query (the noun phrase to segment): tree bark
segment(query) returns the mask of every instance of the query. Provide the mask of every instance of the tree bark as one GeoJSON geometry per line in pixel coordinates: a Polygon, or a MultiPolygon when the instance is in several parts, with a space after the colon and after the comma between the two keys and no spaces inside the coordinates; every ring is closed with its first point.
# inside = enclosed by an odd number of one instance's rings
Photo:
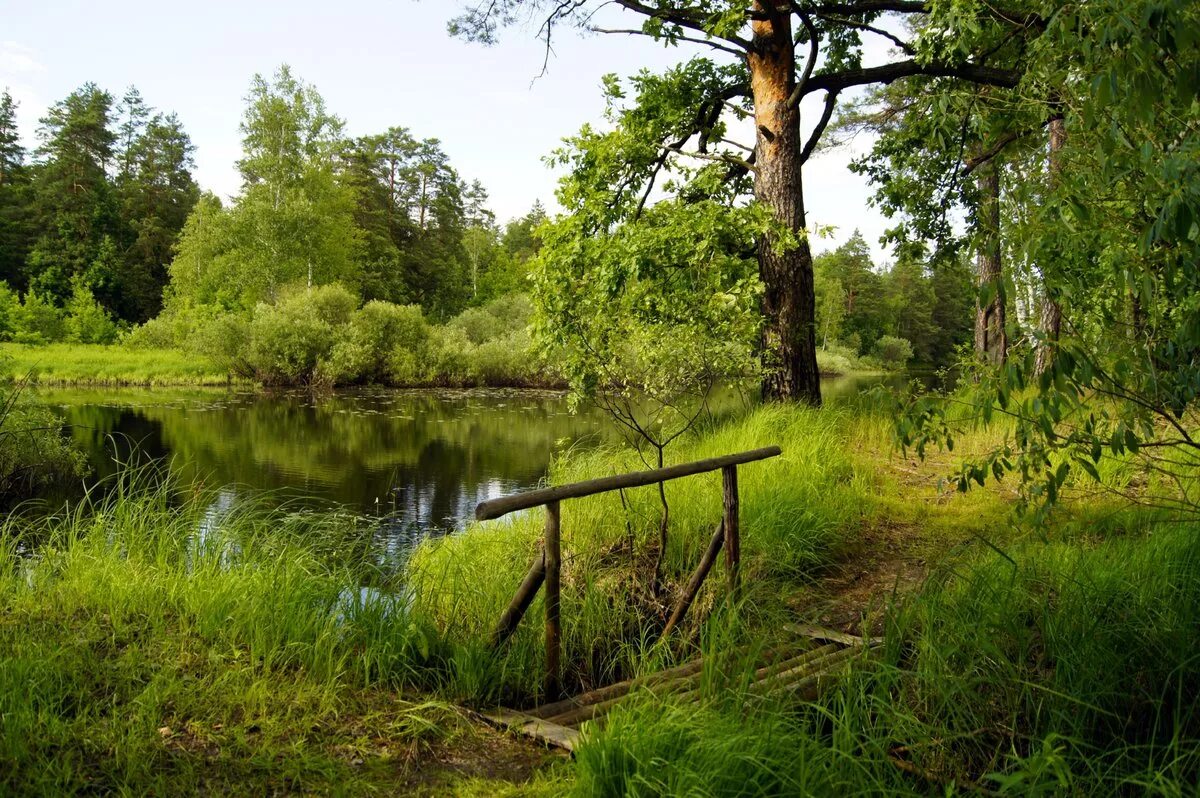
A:
{"type": "Polygon", "coordinates": [[[797,235],[800,245],[785,250],[775,235],[763,235],[758,246],[759,272],[765,288],[762,303],[764,319],[762,348],[767,372],[763,386],[764,399],[800,401],[816,406],[822,403],[816,357],[815,305],[812,254],[804,232],[805,222],[800,157],[801,148],[798,105],[789,103],[796,77],[795,59],[790,10],[780,10],[777,4],[754,0],[753,41],[748,56],[757,134],[754,192],[757,200],[772,210],[775,219],[797,235]]]}
{"type": "MultiPolygon", "coordinates": [[[[1043,268],[1044,295],[1041,310],[1040,327],[1043,339],[1038,348],[1035,364],[1035,373],[1041,375],[1049,369],[1053,362],[1062,323],[1062,307],[1052,294],[1043,268]]],[[[1061,161],[1061,152],[1065,144],[1066,135],[1064,121],[1061,117],[1051,120],[1049,127],[1049,171],[1050,185],[1052,189],[1057,185],[1062,166],[1061,161]]]]}
{"type": "Polygon", "coordinates": [[[980,201],[978,212],[978,231],[977,276],[979,287],[991,285],[993,293],[989,302],[977,308],[975,331],[975,350],[980,361],[992,365],[999,365],[1005,361],[1007,353],[1006,326],[1006,311],[1002,288],[1002,266],[1000,232],[1000,177],[998,165],[993,160],[978,170],[980,201]]]}

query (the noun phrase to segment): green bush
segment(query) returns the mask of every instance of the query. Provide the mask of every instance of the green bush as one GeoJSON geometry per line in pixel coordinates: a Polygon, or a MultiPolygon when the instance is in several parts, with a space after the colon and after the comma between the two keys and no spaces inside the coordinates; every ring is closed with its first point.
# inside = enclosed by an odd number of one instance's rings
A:
{"type": "Polygon", "coordinates": [[[19,343],[41,344],[59,341],[64,338],[64,320],[61,310],[41,294],[35,291],[30,291],[25,296],[16,318],[13,340],[19,343]]]}
{"type": "Polygon", "coordinates": [[[524,295],[517,294],[500,297],[482,307],[468,309],[450,321],[448,325],[462,330],[472,344],[479,345],[489,341],[493,341],[518,332],[524,332],[529,325],[533,310],[530,300],[524,295]]]}
{"type": "Polygon", "coordinates": [[[16,293],[4,282],[0,280],[0,341],[9,341],[13,337],[18,320],[18,315],[20,311],[20,300],[16,293]]]}
{"type": "Polygon", "coordinates": [[[872,351],[872,355],[884,369],[898,370],[903,368],[913,356],[913,350],[910,342],[906,339],[898,337],[886,335],[877,340],[872,351]]]}
{"type": "Polygon", "coordinates": [[[76,279],[72,285],[72,295],[66,307],[66,316],[64,321],[65,339],[73,343],[110,344],[116,341],[118,333],[118,326],[108,313],[96,300],[90,289],[80,280],[76,279]]]}
{"type": "MultiPolygon", "coordinates": [[[[429,336],[429,329],[420,307],[415,305],[401,306],[375,299],[353,314],[349,322],[341,331],[331,356],[331,375],[337,382],[385,382],[391,375],[391,363],[397,350],[413,353],[414,357],[422,351],[429,336]]],[[[410,379],[415,370],[409,367],[405,372],[410,379]]]]}

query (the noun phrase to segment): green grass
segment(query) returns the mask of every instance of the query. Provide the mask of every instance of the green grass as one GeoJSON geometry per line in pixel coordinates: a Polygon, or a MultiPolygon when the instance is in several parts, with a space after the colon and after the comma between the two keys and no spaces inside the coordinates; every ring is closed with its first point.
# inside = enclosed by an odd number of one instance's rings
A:
{"type": "Polygon", "coordinates": [[[1191,794],[1200,772],[1200,534],[1189,526],[1159,527],[1149,534],[1143,528],[1090,547],[1075,541],[1025,544],[1005,552],[976,557],[943,572],[913,602],[893,615],[882,664],[862,668],[814,706],[799,707],[782,700],[754,703],[734,691],[718,695],[697,709],[648,700],[619,710],[602,730],[592,730],[578,752],[577,791],[584,795],[954,794],[982,789],[1025,795],[1191,794]]]}
{"type": "MultiPolygon", "coordinates": [[[[891,453],[884,415],[868,401],[821,410],[768,407],[702,430],[670,453],[673,463],[779,443],[783,457],[739,468],[743,529],[743,600],[729,605],[720,564],[669,646],[654,645],[668,607],[649,592],[660,506],[652,487],[563,504],[565,678],[570,690],[591,687],[701,653],[718,663],[698,708],[645,698],[617,711],[603,729],[589,729],[575,763],[541,770],[537,750],[471,724],[453,705],[537,701],[543,675],[540,598],[505,650],[493,654],[485,641],[537,549],[541,513],[473,526],[462,534],[422,543],[405,563],[379,559],[370,525],[345,514],[298,512],[253,501],[227,507],[207,493],[154,480],[148,471],[57,518],[7,518],[0,535],[0,793],[391,792],[418,789],[465,794],[697,795],[856,794],[944,794],[975,787],[1026,794],[1186,793],[1200,775],[1200,531],[1148,515],[1075,500],[1042,532],[1012,521],[1004,486],[959,497],[937,485],[942,462],[920,467],[891,453]],[[796,706],[781,695],[758,699],[737,688],[751,661],[730,652],[767,645],[837,562],[859,556],[865,540],[899,545],[901,537],[938,565],[923,590],[888,607],[883,661],[863,666],[814,706],[796,706]],[[517,765],[505,772],[460,763],[469,754],[494,763],[506,747],[517,765]]],[[[711,474],[670,482],[671,536],[664,569],[668,599],[689,574],[720,515],[720,478],[711,474]]],[[[631,450],[612,447],[566,454],[551,470],[556,484],[645,466],[631,450]]],[[[959,443],[967,451],[987,446],[989,433],[981,431],[959,443]]]]}
{"type": "Polygon", "coordinates": [[[207,386],[226,385],[231,382],[230,376],[202,357],[171,349],[134,349],[118,345],[58,344],[35,346],[8,343],[0,345],[0,378],[11,380],[21,379],[28,375],[30,384],[39,385],[122,386],[207,386]]]}
{"type": "Polygon", "coordinates": [[[209,495],[146,485],[81,505],[67,516],[32,522],[8,518],[0,533],[0,794],[57,794],[85,792],[139,794],[330,792],[349,794],[388,791],[408,782],[437,783],[440,748],[475,746],[480,732],[444,702],[402,692],[405,685],[426,682],[441,654],[435,635],[402,617],[398,603],[383,593],[358,591],[364,573],[353,553],[362,528],[341,515],[295,513],[244,506],[218,512],[209,495]]]}

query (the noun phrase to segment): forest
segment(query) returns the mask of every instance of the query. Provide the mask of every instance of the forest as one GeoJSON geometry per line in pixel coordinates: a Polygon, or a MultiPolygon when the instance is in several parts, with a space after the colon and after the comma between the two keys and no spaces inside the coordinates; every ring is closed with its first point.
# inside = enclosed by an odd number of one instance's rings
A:
{"type": "Polygon", "coordinates": [[[197,184],[194,146],[180,119],[129,88],[120,97],[90,82],[45,110],[28,150],[12,94],[0,95],[0,673],[0,792],[15,794],[840,795],[1190,795],[1200,777],[1200,5],[1188,0],[460,0],[443,11],[447,42],[489,53],[532,38],[547,69],[592,38],[612,46],[601,106],[574,132],[549,108],[525,121],[561,135],[546,159],[558,189],[512,220],[498,219],[484,183],[460,172],[434,131],[398,126],[357,138],[316,87],[286,65],[251,77],[241,102],[239,192],[224,199],[197,184]],[[815,164],[843,152],[888,225],[880,241],[815,221],[834,185],[815,164]],[[612,492],[571,494],[562,486],[698,462],[727,464],[667,482],[663,471],[612,492]],[[501,497],[550,488],[573,498],[487,521],[501,497]],[[632,61],[631,37],[671,54],[666,68],[632,61]]]}

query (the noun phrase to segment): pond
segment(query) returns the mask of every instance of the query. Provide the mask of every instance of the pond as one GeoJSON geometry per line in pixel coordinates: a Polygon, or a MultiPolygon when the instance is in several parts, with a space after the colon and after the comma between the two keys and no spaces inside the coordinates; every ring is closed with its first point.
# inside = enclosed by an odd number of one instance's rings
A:
{"type": "MultiPolygon", "coordinates": [[[[552,392],[493,390],[447,391],[361,390],[317,398],[304,394],[270,394],[248,391],[152,389],[42,389],[31,397],[61,413],[92,466],[91,482],[111,476],[123,468],[154,460],[165,464],[182,481],[220,489],[223,502],[241,493],[272,491],[281,500],[313,507],[339,506],[380,519],[388,537],[411,540],[415,536],[458,529],[471,517],[477,502],[533,487],[544,479],[553,456],[566,450],[620,440],[613,422],[603,412],[586,406],[571,414],[565,395],[552,392]]],[[[880,379],[838,379],[825,383],[828,398],[851,396],[880,379]]]]}

